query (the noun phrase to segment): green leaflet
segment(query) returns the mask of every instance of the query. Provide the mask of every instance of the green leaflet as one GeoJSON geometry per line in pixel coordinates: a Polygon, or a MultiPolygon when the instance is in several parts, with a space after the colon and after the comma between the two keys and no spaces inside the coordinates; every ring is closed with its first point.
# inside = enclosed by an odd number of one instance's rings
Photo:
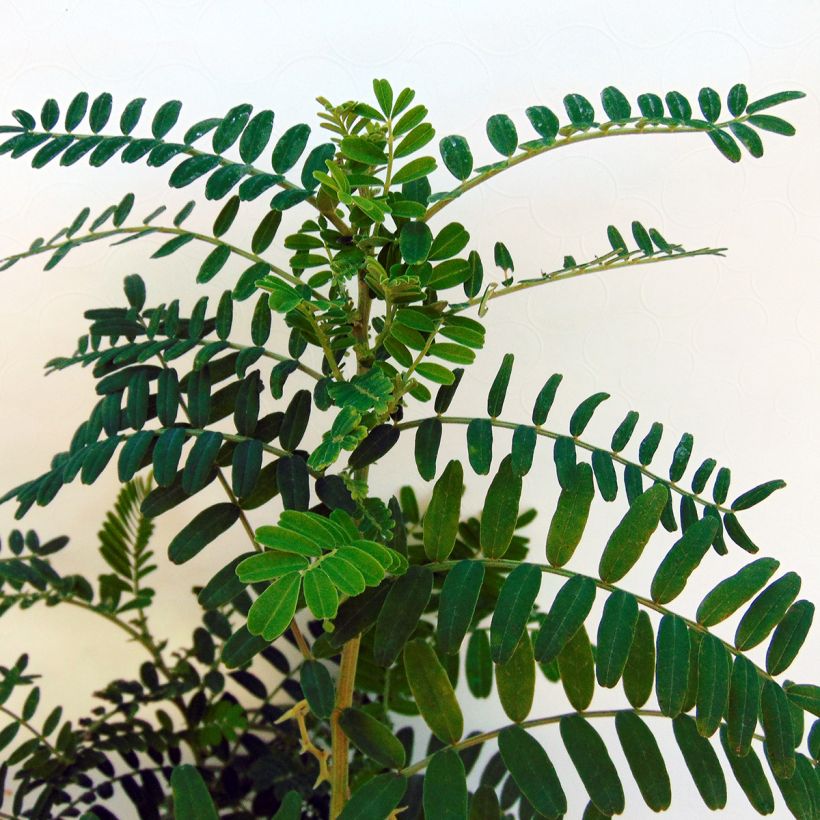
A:
{"type": "Polygon", "coordinates": [[[625,806],[625,798],[618,774],[601,737],[588,721],[579,715],[563,716],[560,722],[560,733],[568,753],[594,805],[606,816],[623,813],[625,806]]]}
{"type": "Polygon", "coordinates": [[[594,412],[601,403],[610,397],[608,393],[599,392],[587,398],[576,408],[571,417],[569,425],[570,432],[573,437],[577,437],[582,435],[594,412]]]}
{"type": "Polygon", "coordinates": [[[310,708],[314,715],[321,719],[329,719],[335,705],[335,690],[333,680],[326,666],[318,661],[309,659],[303,662],[300,674],[300,685],[310,708]]]}
{"type": "Polygon", "coordinates": [[[468,643],[465,665],[467,682],[471,694],[477,698],[488,698],[492,690],[493,670],[489,638],[486,630],[476,630],[472,634],[468,643]]]}
{"type": "Polygon", "coordinates": [[[546,543],[547,560],[554,566],[563,566],[570,560],[581,539],[585,528],[594,494],[593,477],[592,470],[589,464],[583,462],[575,466],[572,480],[560,493],[555,512],[551,521],[546,543]]]}
{"type": "Polygon", "coordinates": [[[606,688],[613,688],[621,678],[629,655],[639,615],[638,603],[633,595],[622,590],[614,590],[605,603],[597,634],[596,673],[598,684],[606,688]]]}
{"type": "Polygon", "coordinates": [[[608,502],[615,500],[618,492],[618,484],[613,460],[611,455],[603,450],[594,450],[591,459],[592,467],[597,485],[600,493],[603,499],[608,502]]]}
{"type": "Polygon", "coordinates": [[[509,383],[514,360],[514,355],[509,353],[504,355],[502,362],[491,386],[488,396],[487,409],[488,415],[492,418],[497,418],[501,414],[509,383]]]}
{"type": "Polygon", "coordinates": [[[395,736],[388,727],[361,709],[351,707],[343,710],[339,718],[339,723],[343,731],[357,748],[365,755],[381,766],[388,768],[401,768],[405,763],[405,751],[400,741],[395,736]]]}
{"type": "Polygon", "coordinates": [[[775,780],[790,813],[795,817],[808,820],[812,820],[817,814],[816,808],[818,799],[817,788],[817,774],[811,762],[801,754],[797,754],[797,764],[794,775],[787,779],[782,778],[775,775],[775,780]]]}
{"type": "Polygon", "coordinates": [[[458,135],[452,135],[442,139],[439,144],[439,149],[446,168],[453,176],[462,181],[469,177],[473,169],[473,157],[466,139],[458,135]]]}
{"type": "Polygon", "coordinates": [[[492,459],[492,449],[493,433],[491,421],[487,419],[474,418],[469,422],[466,433],[469,462],[474,471],[481,476],[489,473],[492,459]]]}
{"type": "Polygon", "coordinates": [[[304,124],[297,124],[286,130],[279,139],[274,147],[271,162],[275,172],[281,174],[285,173],[293,167],[305,149],[310,131],[309,125],[304,124]]]}
{"type": "Polygon", "coordinates": [[[774,681],[768,679],[763,682],[760,698],[760,721],[766,740],[766,751],[772,771],[777,778],[789,779],[795,771],[794,732],[791,712],[786,694],[781,686],[774,681]]]}
{"type": "Polygon", "coordinates": [[[697,660],[697,670],[696,723],[699,734],[704,737],[709,737],[717,731],[728,708],[730,679],[732,664],[730,656],[724,644],[715,635],[705,634],[701,640],[697,660]]]}
{"type": "Polygon", "coordinates": [[[407,786],[407,778],[391,773],[386,773],[375,776],[356,789],[339,816],[339,820],[369,820],[374,816],[387,817],[399,804],[404,796],[407,786]]]}
{"type": "Polygon", "coordinates": [[[716,754],[710,742],[698,734],[695,722],[691,717],[681,714],[673,719],[674,735],[690,774],[706,806],[712,810],[718,810],[725,807],[727,796],[725,779],[716,754]]]}
{"type": "Polygon", "coordinates": [[[501,558],[508,549],[515,530],[522,487],[522,478],[513,472],[510,456],[506,456],[502,461],[497,472],[487,492],[480,521],[480,539],[481,549],[488,558],[501,558]]]}
{"type": "Polygon", "coordinates": [[[697,622],[707,628],[713,626],[729,617],[765,585],[779,567],[779,562],[772,558],[760,558],[747,565],[733,575],[718,584],[706,595],[697,610],[697,622]]]}
{"type": "Polygon", "coordinates": [[[444,654],[452,654],[459,651],[465,635],[472,621],[485,573],[483,562],[466,559],[455,565],[447,574],[440,594],[436,637],[438,649],[444,654]]]}
{"type": "Polygon", "coordinates": [[[688,685],[690,654],[690,639],[687,625],[680,617],[667,613],[661,619],[658,631],[656,649],[656,694],[661,712],[670,717],[675,717],[681,712],[688,685]]]}
{"type": "Polygon", "coordinates": [[[595,685],[595,672],[592,648],[585,627],[582,625],[567,642],[558,654],[557,659],[561,682],[569,702],[576,710],[583,711],[588,707],[591,702],[595,685]]]}
{"type": "Polygon", "coordinates": [[[797,596],[801,586],[801,579],[795,572],[789,572],[773,583],[757,596],[749,607],[738,625],[735,636],[735,645],[738,650],[745,651],[761,643],[781,620],[797,596]]]}
{"type": "Polygon", "coordinates": [[[328,575],[323,568],[317,566],[309,569],[303,576],[303,590],[306,604],[316,618],[324,620],[334,618],[337,612],[339,603],[339,597],[336,588],[328,575]]]}
{"type": "Polygon", "coordinates": [[[474,793],[470,801],[469,814],[469,820],[498,820],[501,816],[501,811],[498,798],[494,790],[487,785],[481,785],[474,793]]]}
{"type": "Polygon", "coordinates": [[[423,781],[423,797],[424,817],[428,820],[463,820],[467,817],[468,803],[468,794],[465,767],[459,754],[455,750],[444,749],[435,754],[428,765],[423,781]]]}
{"type": "Polygon", "coordinates": [[[175,820],[217,820],[218,816],[216,809],[204,781],[194,765],[182,764],[175,767],[171,776],[171,784],[173,796],[173,812],[175,820]]]}
{"type": "Polygon", "coordinates": [[[523,563],[514,568],[505,580],[501,588],[494,611],[490,629],[490,640],[493,661],[497,664],[503,664],[510,660],[526,629],[541,582],[541,571],[538,566],[523,563]]]}
{"type": "Polygon", "coordinates": [[[194,444],[188,455],[182,475],[182,488],[187,494],[192,495],[204,488],[209,482],[209,476],[214,464],[223,440],[222,434],[211,430],[206,430],[196,437],[194,444]]]}
{"type": "Polygon", "coordinates": [[[308,568],[309,564],[308,560],[301,555],[277,552],[272,550],[267,550],[261,553],[255,553],[243,560],[236,568],[236,575],[243,584],[251,584],[274,579],[293,572],[299,572],[308,568]]]}
{"type": "Polygon", "coordinates": [[[255,533],[255,540],[261,545],[270,549],[311,557],[319,557],[322,553],[321,547],[310,537],[281,526],[266,525],[258,528],[255,533]]]}
{"type": "Polygon", "coordinates": [[[760,693],[758,674],[754,664],[741,654],[734,657],[731,675],[727,717],[727,740],[733,752],[742,757],[749,753],[754,732],[757,725],[760,693]]]}
{"type": "Polygon", "coordinates": [[[591,578],[579,574],[568,580],[559,590],[538,634],[535,641],[535,657],[541,663],[549,663],[554,660],[565,645],[578,630],[591,610],[595,597],[597,587],[591,578]]]}
{"type": "Polygon", "coordinates": [[[733,501],[731,507],[734,512],[742,511],[756,505],[764,500],[777,490],[786,486],[785,482],[781,480],[773,480],[758,486],[744,493],[733,501]]]}
{"type": "Polygon", "coordinates": [[[518,144],[518,135],[514,124],[508,116],[503,114],[496,114],[489,118],[486,125],[486,130],[488,138],[493,148],[501,154],[508,157],[514,153],[518,144]]]}
{"type": "Polygon", "coordinates": [[[226,531],[238,520],[240,511],[238,507],[230,503],[218,503],[204,510],[198,514],[173,538],[168,547],[169,559],[176,564],[181,564],[191,559],[213,540],[226,531]]]}
{"type": "Polygon", "coordinates": [[[532,645],[528,632],[525,630],[512,654],[506,662],[495,665],[496,683],[500,702],[506,715],[514,722],[520,722],[526,719],[532,707],[534,694],[536,670],[532,645]]]}
{"type": "Polygon", "coordinates": [[[408,264],[418,264],[426,261],[433,243],[433,234],[425,222],[407,222],[402,227],[399,238],[399,246],[403,257],[408,264]]]}
{"type": "Polygon", "coordinates": [[[442,424],[439,418],[430,418],[425,420],[419,425],[415,439],[415,460],[420,475],[424,480],[428,481],[435,477],[436,469],[436,462],[442,435],[442,424]]]}
{"type": "Polygon", "coordinates": [[[690,575],[697,567],[709,549],[719,526],[719,519],[706,516],[690,526],[681,538],[672,547],[661,563],[652,580],[651,593],[653,601],[662,604],[668,603],[683,591],[690,575]]]}
{"type": "Polygon", "coordinates": [[[260,635],[266,642],[272,642],[286,630],[295,613],[301,584],[301,576],[295,572],[283,576],[274,581],[254,602],[249,611],[247,625],[251,635],[260,635]]]}
{"type": "Polygon", "coordinates": [[[461,738],[463,731],[463,717],[452,686],[443,667],[432,648],[420,638],[407,643],[404,649],[404,667],[408,683],[422,717],[435,735],[444,742],[450,744],[457,742],[461,738]]]}
{"type": "Polygon", "coordinates": [[[533,808],[547,818],[559,818],[567,812],[567,800],[556,771],[546,752],[538,742],[523,729],[517,726],[509,726],[502,730],[498,737],[498,743],[503,762],[516,784],[533,808]]]}
{"type": "Polygon", "coordinates": [[[777,675],[785,671],[798,654],[807,636],[813,620],[815,607],[812,603],[806,600],[800,600],[793,604],[789,609],[774,631],[766,656],[766,667],[768,674],[777,675]]]}
{"type": "Polygon", "coordinates": [[[460,514],[463,485],[463,468],[459,461],[451,460],[434,486],[431,500],[424,517],[423,537],[425,553],[431,561],[445,561],[454,548],[460,514]]]}
{"type": "Polygon", "coordinates": [[[617,733],[629,766],[645,802],[654,812],[666,811],[671,802],[671,785],[664,759],[652,732],[643,720],[633,712],[624,710],[616,713],[615,724],[617,733]]]}
{"type": "Polygon", "coordinates": [[[306,430],[309,421],[312,404],[312,397],[309,390],[299,390],[293,397],[286,411],[279,434],[280,443],[285,450],[292,451],[297,448],[306,430]]]}
{"type": "Polygon", "coordinates": [[[527,425],[518,425],[513,434],[511,453],[511,466],[515,475],[522,477],[528,473],[531,468],[537,439],[537,433],[535,428],[527,425]]]}
{"type": "Polygon", "coordinates": [[[775,806],[772,792],[757,754],[752,749],[743,757],[737,755],[730,746],[726,727],[722,726],[720,730],[720,739],[725,755],[735,778],[745,794],[753,808],[760,814],[764,815],[773,813],[775,806]]]}
{"type": "Polygon", "coordinates": [[[435,261],[449,259],[457,255],[469,243],[469,234],[461,223],[449,223],[441,229],[435,238],[429,251],[428,260],[435,261]]]}
{"type": "Polygon", "coordinates": [[[406,573],[395,580],[388,594],[376,623],[373,655],[376,663],[386,668],[390,666],[396,659],[415,628],[429,600],[432,591],[433,573],[425,567],[414,565],[408,569],[406,573]]]}
{"type": "Polygon", "coordinates": [[[640,495],[631,506],[608,540],[599,564],[599,574],[602,580],[612,584],[623,578],[636,562],[657,527],[668,496],[668,489],[663,484],[656,484],[640,495]]]}

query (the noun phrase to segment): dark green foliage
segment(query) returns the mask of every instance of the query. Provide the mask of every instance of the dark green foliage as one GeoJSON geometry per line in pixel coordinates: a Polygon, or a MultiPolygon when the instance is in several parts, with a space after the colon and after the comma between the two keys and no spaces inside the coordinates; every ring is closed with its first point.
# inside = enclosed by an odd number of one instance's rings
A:
{"type": "MultiPolygon", "coordinates": [[[[806,712],[820,712],[817,686],[778,680],[806,641],[814,614],[794,572],[775,577],[778,561],[761,557],[726,579],[718,563],[731,544],[755,553],[744,514],[785,484],[769,480],[729,499],[730,471],[697,451],[692,434],[664,442],[662,425],[630,411],[603,444],[595,441],[593,415],[610,394],[597,391],[548,428],[561,377],[516,372],[507,353],[486,386],[486,416],[448,415],[463,376],[485,344],[485,319],[497,298],[564,279],[724,251],[720,248],[686,249],[645,224],[608,225],[598,254],[524,279],[504,238],[492,237],[494,275],[486,277],[477,249],[488,238],[436,215],[450,203],[507,169],[564,145],[622,134],[703,133],[729,161],[764,155],[764,132],[791,136],[794,127],[768,110],[804,95],[782,91],[752,102],[741,82],[724,95],[703,87],[695,105],[680,91],[641,94],[634,104],[614,85],[602,89],[599,105],[578,92],[563,97],[563,114],[541,105],[525,109],[533,140],[504,112],[488,118],[484,146],[439,134],[438,152],[456,187],[434,193],[438,160],[419,153],[437,137],[414,93],[377,78],[371,102],[318,100],[320,125],[331,141],[311,140],[308,124],[275,126],[274,112],[244,103],[182,129],[180,101],[152,107],[138,97],[120,109],[107,92],[14,112],[0,152],[40,167],[141,162],[167,170],[169,186],[199,192],[176,212],[137,213],[133,193],[95,213],[85,206],[56,233],[1,261],[2,270],[41,253],[48,271],[89,243],[108,238],[116,244],[154,237],[150,258],[193,259],[193,275],[200,286],[222,276],[219,298],[151,305],[143,278],[127,275],[122,305],[91,308],[75,350],[48,363],[49,372],[81,364],[94,379],[97,404],[45,471],[6,492],[20,516],[49,503],[70,482],[95,483],[115,457],[122,491],[98,536],[105,570],[93,583],[51,559],[67,542],[14,531],[0,553],[0,611],[67,604],[103,617],[148,654],[131,681],[128,671],[97,694],[103,703],[73,724],[57,705],[44,706],[25,657],[0,668],[2,794],[11,793],[10,817],[114,817],[104,803],[124,793],[138,816],[388,817],[393,811],[432,818],[607,816],[628,811],[620,766],[597,723],[610,717],[642,799],[655,812],[669,808],[672,791],[654,723],[667,717],[696,789],[710,809],[726,802],[726,782],[713,744],[718,733],[730,769],[756,812],[772,812],[772,788],[754,746],[757,732],[773,778],[792,814],[810,817],[815,796],[813,762],[801,752],[806,712]],[[202,613],[187,646],[170,648],[148,616],[155,591],[144,584],[158,563],[148,545],[153,518],[173,509],[179,520],[167,546],[170,564],[188,563],[179,589],[193,587],[202,613]],[[459,675],[474,698],[496,697],[511,724],[465,738],[459,675]],[[413,461],[429,492],[377,496],[378,473],[408,468],[412,431],[413,461]],[[568,797],[547,753],[559,736],[589,798],[568,797]],[[538,671],[562,689],[572,711],[533,712],[538,671]],[[710,578],[694,621],[669,607],[685,587],[710,578]],[[486,479],[475,518],[463,510],[464,462],[486,479]],[[597,687],[618,689],[632,709],[589,711],[597,687]],[[535,491],[547,516],[533,525],[545,540],[546,561],[527,536],[536,511],[519,507],[535,491]],[[583,537],[595,505],[611,516],[603,545],[583,537]],[[222,567],[198,578],[195,558],[217,538],[222,567]],[[648,591],[621,582],[640,560],[652,567],[648,591]],[[417,748],[407,719],[419,716],[433,733],[426,752],[417,748]],[[576,551],[598,555],[598,579],[573,570],[576,551]],[[515,419],[519,385],[531,386],[532,420],[515,419]],[[459,426],[466,438],[466,457],[439,459],[459,426]],[[710,630],[737,613],[734,647],[710,630]],[[766,641],[765,672],[744,655],[766,641]],[[532,476],[545,464],[557,480],[535,487],[532,476]],[[675,537],[664,552],[658,525],[675,537]],[[641,711],[654,695],[662,714],[641,711]],[[232,303],[254,299],[245,314],[232,303]]],[[[816,761],[818,729],[811,728],[807,749],[816,761]]]]}

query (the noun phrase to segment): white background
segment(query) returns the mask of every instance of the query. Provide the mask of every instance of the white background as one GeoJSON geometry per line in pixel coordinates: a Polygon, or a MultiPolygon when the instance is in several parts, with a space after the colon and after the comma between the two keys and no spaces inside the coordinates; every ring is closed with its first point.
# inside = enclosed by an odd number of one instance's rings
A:
{"type": "MultiPolygon", "coordinates": [[[[701,135],[599,141],[548,154],[503,175],[448,208],[437,222],[463,221],[489,269],[495,240],[508,244],[521,277],[559,267],[564,253],[586,258],[606,249],[605,226],[640,220],[687,247],[728,246],[726,259],[697,259],[584,278],[520,294],[491,305],[487,348],[463,384],[454,412],[481,406],[503,352],[514,351],[517,362],[503,417],[526,422],[540,384],[555,370],[566,374],[549,425],[563,430],[575,404],[602,389],[613,396],[597,413],[584,437],[604,445],[628,408],[641,411],[640,435],[657,419],[667,428],[656,462],[663,466],[683,431],[695,434],[694,466],[709,455],[732,467],[735,493],[777,476],[790,486],[742,518],[764,553],[804,575],[804,596],[813,597],[819,569],[814,517],[818,508],[820,303],[820,208],[818,163],[820,15],[812,2],[544,2],[286,3],[134,0],[129,3],[1,1],[0,108],[38,110],[49,95],[65,105],[78,90],[114,93],[116,115],[131,97],[147,96],[149,112],[169,98],[185,101],[178,130],[242,101],[276,110],[275,134],[301,120],[316,125],[314,97],[370,99],[373,76],[415,88],[439,134],[466,134],[480,164],[495,158],[483,134],[487,116],[504,111],[516,121],[522,140],[531,138],[523,109],[544,103],[560,111],[563,94],[580,91],[596,103],[602,87],[615,84],[633,100],[640,92],[680,90],[694,101],[702,84],[725,93],[734,82],[746,82],[752,99],[783,89],[803,89],[808,98],[777,111],[799,127],[794,139],[764,133],[765,157],[731,165],[701,135]]],[[[138,270],[149,283],[149,302],[158,303],[181,291],[188,306],[203,292],[192,283],[203,252],[190,246],[163,262],[147,260],[153,246],[147,241],[119,248],[88,246],[45,274],[40,260],[25,261],[3,275],[0,305],[1,489],[45,471],[53,453],[64,449],[95,401],[90,374],[77,368],[43,380],[41,367],[50,357],[71,354],[87,308],[121,304],[122,276],[138,270]]],[[[50,236],[86,204],[95,214],[130,190],[136,192],[139,217],[163,203],[179,206],[202,190],[172,192],[165,186],[169,170],[120,165],[32,168],[3,156],[0,161],[0,256],[23,249],[36,235],[50,236]]],[[[66,609],[10,613],[0,621],[1,663],[29,650],[49,704],[63,702],[74,716],[92,706],[91,691],[116,676],[134,674],[143,657],[112,628],[83,612],[66,609]]],[[[36,507],[23,522],[49,537],[66,532],[75,546],[58,562],[63,571],[100,571],[94,533],[117,488],[111,467],[91,489],[74,482],[45,511],[36,507]]],[[[189,636],[196,612],[188,591],[244,546],[238,528],[184,568],[161,567],[153,623],[175,643],[189,636]]],[[[542,445],[525,488],[526,501],[544,510],[530,530],[538,557],[557,493],[549,448],[542,445]]],[[[659,727],[673,781],[672,817],[705,815],[665,721],[659,727]]],[[[690,616],[704,591],[748,558],[735,547],[726,560],[710,554],[673,608],[690,616]]],[[[598,503],[573,567],[594,571],[603,539],[625,509],[622,495],[613,506],[598,503]]],[[[389,493],[408,481],[421,485],[410,465],[412,439],[408,437],[384,464],[376,488],[389,493]]],[[[567,781],[571,816],[580,817],[585,800],[553,726],[538,733],[567,781]]],[[[626,783],[629,817],[647,816],[610,727],[600,725],[626,783]]],[[[506,722],[499,708],[471,701],[465,690],[469,728],[489,728],[506,722]]],[[[645,592],[667,536],[659,534],[656,547],[625,582],[635,592],[645,592]]],[[[540,680],[532,716],[553,714],[566,708],[559,689],[540,680]]],[[[192,514],[186,507],[160,519],[157,552],[192,514]]],[[[817,670],[815,638],[787,676],[808,681],[817,670]]],[[[749,808],[728,772],[730,817],[748,817],[749,808]]],[[[442,455],[465,455],[463,430],[450,427],[442,455]]],[[[263,211],[248,208],[230,236],[245,239],[263,211]]],[[[473,480],[464,507],[477,510],[487,482],[473,480]]],[[[619,690],[596,694],[592,709],[623,703],[619,690]]],[[[238,269],[224,270],[207,291],[216,298],[238,269]]],[[[202,204],[191,223],[209,226],[216,208],[202,204]]],[[[13,526],[12,506],[0,509],[3,532],[13,526]]],[[[541,600],[548,607],[556,586],[545,579],[541,600]]],[[[434,190],[453,184],[444,170],[434,178],[434,190]]],[[[299,209],[286,217],[291,228],[307,214],[299,209]]],[[[720,634],[732,640],[734,618],[720,634]]]]}

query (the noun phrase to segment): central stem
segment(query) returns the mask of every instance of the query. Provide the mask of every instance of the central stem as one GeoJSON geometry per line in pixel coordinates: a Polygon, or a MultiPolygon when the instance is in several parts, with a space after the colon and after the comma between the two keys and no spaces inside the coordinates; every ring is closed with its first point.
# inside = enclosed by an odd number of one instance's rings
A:
{"type": "MultiPolygon", "coordinates": [[[[342,650],[339,675],[336,690],[336,702],[334,711],[331,717],[331,748],[332,752],[330,820],[335,820],[340,815],[349,796],[349,741],[339,722],[342,711],[352,705],[353,695],[361,637],[358,635],[346,643],[342,650]]],[[[363,273],[359,276],[358,289],[358,326],[356,334],[359,343],[356,347],[357,373],[364,373],[368,368],[367,361],[369,357],[369,319],[371,299],[369,289],[363,273]]],[[[369,467],[364,467],[353,472],[357,481],[367,481],[369,467]]]]}

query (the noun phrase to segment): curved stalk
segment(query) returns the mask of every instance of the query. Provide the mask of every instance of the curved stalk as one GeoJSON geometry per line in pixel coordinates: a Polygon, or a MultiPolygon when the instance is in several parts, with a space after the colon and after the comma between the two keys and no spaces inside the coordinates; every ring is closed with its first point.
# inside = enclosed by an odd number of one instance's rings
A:
{"type": "MultiPolygon", "coordinates": [[[[590,452],[601,451],[610,456],[613,460],[624,466],[631,466],[639,470],[641,474],[652,481],[665,485],[670,490],[680,495],[690,497],[695,502],[703,506],[713,507],[722,513],[733,513],[732,509],[708,500],[649,470],[645,466],[626,459],[618,453],[602,447],[598,447],[583,440],[553,431],[534,425],[523,425],[534,427],[538,436],[554,439],[570,437],[575,445],[590,452]]],[[[472,421],[472,417],[436,416],[431,416],[397,423],[396,427],[400,430],[418,427],[425,421],[436,418],[443,424],[467,425],[472,421]]],[[[487,419],[493,427],[512,430],[522,425],[493,418],[487,419]]]]}
{"type": "MultiPolygon", "coordinates": [[[[486,566],[500,569],[511,570],[523,563],[527,563],[538,568],[542,573],[557,575],[567,578],[584,577],[594,582],[598,588],[611,592],[624,589],[623,587],[605,582],[592,576],[557,567],[530,561],[523,562],[500,559],[475,558],[471,560],[481,561],[486,566]]],[[[679,618],[691,629],[706,635],[710,635],[720,641],[729,653],[735,656],[742,656],[749,660],[745,654],[726,641],[720,638],[704,626],[672,611],[666,607],[636,593],[630,593],[641,606],[655,611],[662,615],[672,615],[679,618]]],[[[454,560],[435,563],[426,565],[433,571],[448,571],[459,562],[454,560]]],[[[750,661],[761,678],[774,681],[774,677],[758,666],[750,661]]]]}
{"type": "MultiPolygon", "coordinates": [[[[616,717],[619,712],[629,711],[638,716],[655,718],[660,717],[670,718],[658,710],[638,709],[629,709],[625,710],[599,710],[579,712],[572,712],[533,719],[507,725],[500,728],[466,738],[454,744],[447,745],[441,748],[457,751],[476,746],[495,738],[505,729],[511,726],[517,726],[527,729],[560,723],[563,718],[579,715],[586,719],[609,718],[616,717]]],[[[426,768],[434,755],[430,755],[416,763],[401,770],[399,774],[408,777],[426,768]]],[[[764,741],[764,737],[756,733],[752,736],[759,741],[764,741]]]]}

